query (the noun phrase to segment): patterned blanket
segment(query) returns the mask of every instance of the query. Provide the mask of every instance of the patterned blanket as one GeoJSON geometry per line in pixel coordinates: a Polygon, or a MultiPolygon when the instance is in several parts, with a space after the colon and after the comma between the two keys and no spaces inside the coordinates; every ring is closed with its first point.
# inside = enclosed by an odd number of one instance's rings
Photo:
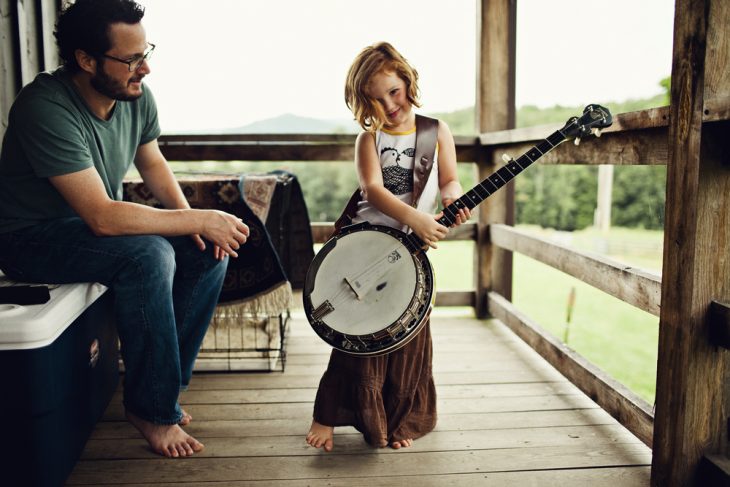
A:
{"type": "MultiPolygon", "coordinates": [[[[291,285],[264,223],[257,213],[267,219],[276,181],[260,177],[257,185],[254,180],[249,182],[249,197],[256,212],[243,200],[239,176],[195,174],[178,178],[182,191],[193,208],[217,209],[237,215],[249,226],[250,234],[247,243],[240,248],[238,258],[230,260],[214,322],[228,321],[237,322],[245,316],[256,315],[277,316],[290,306],[292,298],[291,285]]],[[[124,200],[158,207],[162,207],[141,181],[129,181],[124,183],[124,200]]]]}

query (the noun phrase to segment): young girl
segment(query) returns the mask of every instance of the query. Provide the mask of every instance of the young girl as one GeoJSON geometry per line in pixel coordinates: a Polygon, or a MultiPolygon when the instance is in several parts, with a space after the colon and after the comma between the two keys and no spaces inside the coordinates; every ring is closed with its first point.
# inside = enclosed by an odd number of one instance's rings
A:
{"type": "MultiPolygon", "coordinates": [[[[357,56],[348,73],[345,90],[346,103],[363,129],[356,142],[356,163],[362,199],[359,203],[354,223],[365,221],[413,232],[430,247],[437,248],[436,243],[447,235],[449,229],[436,222],[441,215],[435,215],[437,191],[441,193],[442,202],[445,207],[463,194],[457,176],[454,140],[446,124],[439,121],[437,156],[416,210],[413,206],[413,172],[416,129],[414,106],[418,107],[418,74],[390,44],[383,42],[366,48],[357,56]]],[[[389,354],[371,357],[354,356],[333,349],[327,370],[322,377],[315,401],[312,425],[306,439],[309,445],[329,451],[333,449],[333,431],[335,426],[352,425],[361,432],[368,443],[377,447],[390,446],[395,449],[410,446],[414,440],[430,432],[436,424],[436,397],[431,367],[432,351],[429,323],[405,346],[389,354]]],[[[469,219],[469,210],[460,210],[456,225],[469,219]]]]}

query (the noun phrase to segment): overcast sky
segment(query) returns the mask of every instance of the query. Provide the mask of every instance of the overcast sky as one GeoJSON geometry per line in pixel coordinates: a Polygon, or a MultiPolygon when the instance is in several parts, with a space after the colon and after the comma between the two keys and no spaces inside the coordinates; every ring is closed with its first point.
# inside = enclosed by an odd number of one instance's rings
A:
{"type": "MultiPolygon", "coordinates": [[[[344,79],[350,64],[362,47],[384,39],[390,42],[419,70],[424,112],[449,111],[473,105],[475,92],[476,34],[476,0],[371,0],[367,2],[347,0],[137,0],[147,7],[144,23],[149,41],[158,45],[151,63],[152,72],[146,80],[157,98],[163,132],[232,127],[288,113],[310,117],[333,119],[352,118],[343,101],[344,79]]],[[[660,93],[659,81],[671,73],[673,0],[518,0],[517,47],[517,105],[533,104],[543,107],[559,104],[572,105],[647,97],[660,93]]]]}

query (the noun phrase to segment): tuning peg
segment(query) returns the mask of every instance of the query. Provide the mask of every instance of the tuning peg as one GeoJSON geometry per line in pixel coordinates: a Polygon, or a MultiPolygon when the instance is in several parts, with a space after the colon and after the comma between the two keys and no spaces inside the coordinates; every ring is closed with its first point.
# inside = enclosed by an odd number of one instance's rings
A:
{"type": "Polygon", "coordinates": [[[509,163],[512,159],[508,154],[504,153],[501,157],[502,159],[505,163],[509,163]]]}
{"type": "Polygon", "coordinates": [[[580,138],[578,137],[574,139],[574,143],[577,147],[580,143],[580,138]]]}
{"type": "Polygon", "coordinates": [[[600,137],[602,133],[602,129],[600,128],[594,128],[593,131],[593,135],[594,133],[595,137],[600,138],[600,137]]]}

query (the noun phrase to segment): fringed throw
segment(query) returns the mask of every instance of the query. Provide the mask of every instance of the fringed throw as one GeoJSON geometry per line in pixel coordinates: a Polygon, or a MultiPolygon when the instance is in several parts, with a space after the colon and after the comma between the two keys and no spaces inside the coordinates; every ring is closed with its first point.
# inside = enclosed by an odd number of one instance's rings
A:
{"type": "MultiPolygon", "coordinates": [[[[178,181],[192,208],[216,209],[234,214],[243,220],[250,230],[248,241],[238,250],[239,258],[230,258],[228,268],[214,318],[213,324],[241,323],[244,317],[249,318],[259,316],[278,316],[292,304],[292,291],[286,275],[264,225],[260,219],[245,202],[239,189],[239,179],[221,175],[207,175],[198,174],[178,181]]],[[[129,182],[124,185],[125,200],[158,207],[163,207],[141,182],[129,182]]],[[[267,190],[254,192],[259,195],[266,194],[267,190]]],[[[265,203],[265,197],[257,199],[259,203],[265,203]]],[[[269,186],[269,181],[262,179],[264,185],[269,186]]],[[[260,205],[259,211],[265,211],[264,207],[260,205]]]]}

